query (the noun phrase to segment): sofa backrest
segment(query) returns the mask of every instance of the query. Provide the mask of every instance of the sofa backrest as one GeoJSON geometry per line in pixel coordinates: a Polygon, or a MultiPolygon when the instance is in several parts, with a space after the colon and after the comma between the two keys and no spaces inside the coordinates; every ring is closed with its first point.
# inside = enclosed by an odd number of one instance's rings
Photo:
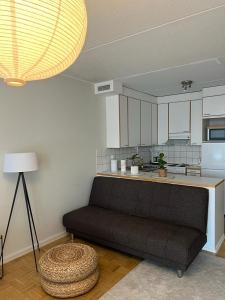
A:
{"type": "Polygon", "coordinates": [[[199,230],[204,233],[206,232],[208,207],[208,190],[203,188],[161,183],[149,182],[138,180],[123,179],[107,177],[96,177],[94,180],[90,197],[89,205],[96,206],[135,216],[150,218],[155,218],[167,222],[179,225],[191,227],[199,230]]]}

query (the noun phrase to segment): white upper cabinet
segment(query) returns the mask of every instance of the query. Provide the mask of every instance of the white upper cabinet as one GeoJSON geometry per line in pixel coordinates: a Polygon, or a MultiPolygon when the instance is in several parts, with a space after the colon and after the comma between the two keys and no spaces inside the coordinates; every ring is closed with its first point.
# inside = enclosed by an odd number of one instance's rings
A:
{"type": "Polygon", "coordinates": [[[158,107],[158,144],[165,144],[168,140],[168,121],[169,123],[168,116],[169,111],[168,108],[169,108],[168,104],[159,104],[158,107]]]}
{"type": "Polygon", "coordinates": [[[141,118],[141,113],[140,108],[141,110],[140,100],[128,97],[128,134],[129,146],[132,147],[139,145],[140,145],[140,135],[141,131],[140,127],[141,125],[141,121],[140,116],[141,118]]]}
{"type": "Polygon", "coordinates": [[[114,148],[127,147],[128,145],[128,102],[127,97],[119,95],[112,95],[114,96],[110,96],[106,97],[106,146],[109,148],[114,148]]]}
{"type": "Polygon", "coordinates": [[[191,144],[196,144],[200,145],[202,142],[202,100],[198,100],[196,101],[192,101],[191,104],[191,144]]]}
{"type": "Polygon", "coordinates": [[[186,101],[184,102],[177,102],[169,103],[169,135],[178,135],[182,138],[189,138],[190,130],[190,101],[186,101]]]}
{"type": "Polygon", "coordinates": [[[141,101],[141,146],[147,146],[151,145],[152,133],[152,107],[151,103],[143,101],[141,101]]]}
{"type": "Polygon", "coordinates": [[[152,133],[151,144],[153,145],[157,145],[158,141],[158,105],[156,104],[152,104],[152,117],[151,115],[152,121],[152,133]]]}
{"type": "Polygon", "coordinates": [[[225,116],[225,95],[220,95],[216,96],[206,97],[203,99],[203,117],[208,118],[216,116],[225,116]]]}
{"type": "Polygon", "coordinates": [[[106,97],[106,147],[109,148],[136,147],[134,146],[150,146],[152,143],[152,134],[153,132],[154,143],[157,144],[157,124],[155,124],[157,121],[157,104],[154,104],[152,113],[152,104],[149,102],[140,100],[122,95],[114,95],[106,97]]]}
{"type": "Polygon", "coordinates": [[[126,147],[129,145],[128,142],[128,100],[126,96],[120,95],[119,98],[120,104],[119,108],[120,108],[119,116],[121,117],[119,119],[120,123],[120,147],[126,147]]]}
{"type": "Polygon", "coordinates": [[[221,86],[218,86],[206,88],[203,88],[202,95],[203,93],[203,98],[213,96],[225,95],[225,85],[221,86]]]}

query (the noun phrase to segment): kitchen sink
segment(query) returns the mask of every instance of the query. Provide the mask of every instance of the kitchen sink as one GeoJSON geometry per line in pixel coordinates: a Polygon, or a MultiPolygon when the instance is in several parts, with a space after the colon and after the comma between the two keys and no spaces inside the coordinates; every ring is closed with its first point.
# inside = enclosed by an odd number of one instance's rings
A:
{"type": "Polygon", "coordinates": [[[182,164],[174,163],[168,163],[167,166],[178,167],[185,167],[189,166],[189,164],[181,163],[182,164]]]}
{"type": "Polygon", "coordinates": [[[149,168],[145,167],[147,168],[140,169],[140,171],[145,172],[152,172],[156,170],[155,168],[149,168]]]}
{"type": "Polygon", "coordinates": [[[150,165],[144,165],[142,169],[140,169],[140,171],[147,172],[152,172],[158,169],[158,163],[157,165],[153,165],[149,164],[150,165]]]}
{"type": "MultiPolygon", "coordinates": [[[[167,166],[168,172],[174,173],[178,173],[185,174],[186,172],[186,167],[190,165],[183,163],[169,163],[165,166],[167,166]]],[[[151,163],[149,164],[145,164],[144,167],[139,171],[146,172],[152,172],[156,171],[159,167],[158,168],[158,163],[151,164],[151,163]]]]}

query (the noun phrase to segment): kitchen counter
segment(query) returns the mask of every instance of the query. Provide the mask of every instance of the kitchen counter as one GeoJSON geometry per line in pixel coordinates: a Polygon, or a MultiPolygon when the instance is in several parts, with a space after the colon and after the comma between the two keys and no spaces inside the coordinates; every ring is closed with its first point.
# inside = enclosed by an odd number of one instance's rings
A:
{"type": "Polygon", "coordinates": [[[188,176],[177,174],[168,173],[168,177],[159,177],[157,173],[155,172],[141,172],[137,175],[131,175],[130,171],[125,172],[127,173],[116,172],[118,173],[106,172],[97,173],[97,176],[105,176],[121,178],[129,179],[134,180],[139,180],[155,182],[174,184],[181,185],[197,187],[210,188],[214,188],[224,182],[224,179],[216,178],[201,177],[195,176],[188,176]]]}

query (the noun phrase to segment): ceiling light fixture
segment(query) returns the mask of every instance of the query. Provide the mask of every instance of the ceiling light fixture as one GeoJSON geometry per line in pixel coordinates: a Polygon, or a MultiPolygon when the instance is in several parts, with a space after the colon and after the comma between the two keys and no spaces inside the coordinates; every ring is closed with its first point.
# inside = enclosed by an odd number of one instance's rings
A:
{"type": "Polygon", "coordinates": [[[51,77],[63,71],[71,65],[78,57],[84,44],[87,30],[87,14],[84,0],[60,0],[56,1],[48,0],[2,0],[0,8],[0,77],[3,78],[7,85],[14,86],[22,86],[28,81],[44,79],[51,77]]]}
{"type": "Polygon", "coordinates": [[[191,80],[187,80],[185,81],[181,81],[181,84],[184,91],[186,91],[192,87],[193,81],[191,80]]]}

